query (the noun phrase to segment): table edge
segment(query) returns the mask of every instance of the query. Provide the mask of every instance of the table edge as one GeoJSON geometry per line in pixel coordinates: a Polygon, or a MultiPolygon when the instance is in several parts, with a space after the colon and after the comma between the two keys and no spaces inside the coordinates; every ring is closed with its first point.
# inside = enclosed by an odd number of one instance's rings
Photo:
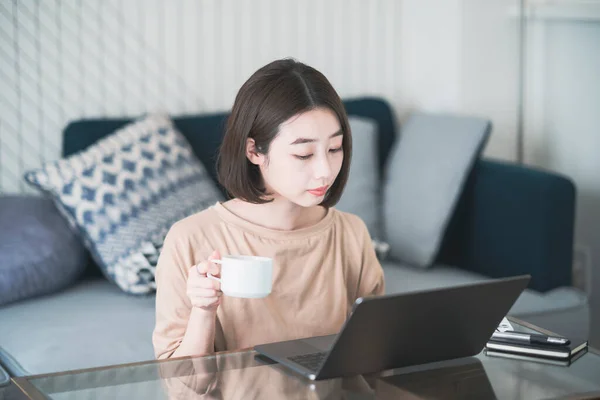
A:
{"type": "Polygon", "coordinates": [[[169,362],[187,360],[208,357],[213,357],[235,353],[245,353],[254,351],[253,347],[252,347],[216,352],[203,355],[182,356],[164,359],[157,359],[118,364],[109,365],[94,367],[61,371],[49,373],[26,375],[18,377],[11,377],[11,380],[18,379],[25,379],[29,380],[53,377],[54,376],[59,376],[77,373],[81,373],[94,372],[111,369],[139,366],[156,365],[169,362]]]}

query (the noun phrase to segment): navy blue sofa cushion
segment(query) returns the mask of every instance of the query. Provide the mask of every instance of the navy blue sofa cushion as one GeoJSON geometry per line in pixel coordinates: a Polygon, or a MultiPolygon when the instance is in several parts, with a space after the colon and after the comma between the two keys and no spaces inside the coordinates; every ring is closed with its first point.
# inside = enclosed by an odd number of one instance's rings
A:
{"type": "MultiPolygon", "coordinates": [[[[172,117],[174,124],[190,143],[195,153],[204,164],[213,180],[218,184],[216,174],[216,159],[223,134],[228,113],[209,114],[172,117]]],[[[378,138],[379,160],[381,172],[395,138],[396,130],[392,110],[384,100],[376,98],[363,98],[343,101],[348,114],[356,115],[370,118],[377,121],[379,134],[378,138]]],[[[132,121],[134,117],[121,119],[85,119],[72,122],[64,129],[62,156],[67,156],[84,149],[132,121]]]]}
{"type": "Polygon", "coordinates": [[[572,282],[571,266],[573,250],[576,189],[571,179],[551,172],[504,162],[488,160],[479,160],[471,173],[446,233],[438,258],[439,262],[456,266],[491,277],[502,277],[523,274],[531,274],[530,288],[543,292],[562,286],[569,286],[572,282]]]}

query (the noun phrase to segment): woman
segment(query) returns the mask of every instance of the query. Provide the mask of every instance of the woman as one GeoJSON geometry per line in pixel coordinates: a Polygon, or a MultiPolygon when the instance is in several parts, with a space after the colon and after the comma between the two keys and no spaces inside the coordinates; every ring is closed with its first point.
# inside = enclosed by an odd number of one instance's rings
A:
{"type": "Polygon", "coordinates": [[[255,72],[244,84],[236,96],[219,154],[218,169],[219,181],[232,197],[228,202],[220,203],[174,224],[166,237],[157,267],[156,327],[152,336],[156,357],[160,359],[252,347],[256,344],[338,333],[357,297],[384,294],[383,271],[376,257],[366,226],[359,217],[332,208],[340,198],[348,176],[351,151],[351,135],[347,116],[339,96],[325,77],[315,69],[290,59],[273,61],[255,72]],[[207,273],[218,276],[221,268],[210,259],[219,259],[221,254],[237,254],[273,257],[273,292],[264,299],[245,299],[223,296],[218,282],[207,277],[207,273]]]}

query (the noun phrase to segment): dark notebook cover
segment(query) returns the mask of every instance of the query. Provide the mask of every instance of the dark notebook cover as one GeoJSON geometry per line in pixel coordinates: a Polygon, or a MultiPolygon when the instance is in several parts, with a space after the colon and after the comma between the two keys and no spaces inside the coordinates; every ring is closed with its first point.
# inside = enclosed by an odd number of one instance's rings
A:
{"type": "Polygon", "coordinates": [[[510,353],[502,351],[486,350],[485,352],[486,356],[503,358],[523,361],[527,361],[560,366],[569,366],[586,353],[587,353],[587,349],[583,349],[575,354],[569,359],[559,359],[536,356],[525,355],[525,354],[510,353]]]}
{"type": "Polygon", "coordinates": [[[532,357],[540,357],[564,360],[568,361],[576,354],[587,348],[588,343],[587,340],[575,339],[571,339],[571,344],[567,346],[555,346],[534,344],[520,343],[514,341],[502,339],[490,339],[486,345],[486,350],[490,351],[526,355],[532,357]]]}

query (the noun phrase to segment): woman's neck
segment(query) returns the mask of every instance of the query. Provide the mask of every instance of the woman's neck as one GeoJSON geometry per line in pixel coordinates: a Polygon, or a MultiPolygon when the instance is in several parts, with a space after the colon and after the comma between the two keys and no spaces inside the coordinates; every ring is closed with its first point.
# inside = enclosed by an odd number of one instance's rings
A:
{"type": "Polygon", "coordinates": [[[223,204],[228,210],[240,217],[256,225],[275,230],[288,231],[304,228],[314,225],[325,217],[327,210],[321,206],[303,207],[281,198],[275,198],[272,202],[263,204],[255,204],[236,199],[229,200],[223,204]]]}

